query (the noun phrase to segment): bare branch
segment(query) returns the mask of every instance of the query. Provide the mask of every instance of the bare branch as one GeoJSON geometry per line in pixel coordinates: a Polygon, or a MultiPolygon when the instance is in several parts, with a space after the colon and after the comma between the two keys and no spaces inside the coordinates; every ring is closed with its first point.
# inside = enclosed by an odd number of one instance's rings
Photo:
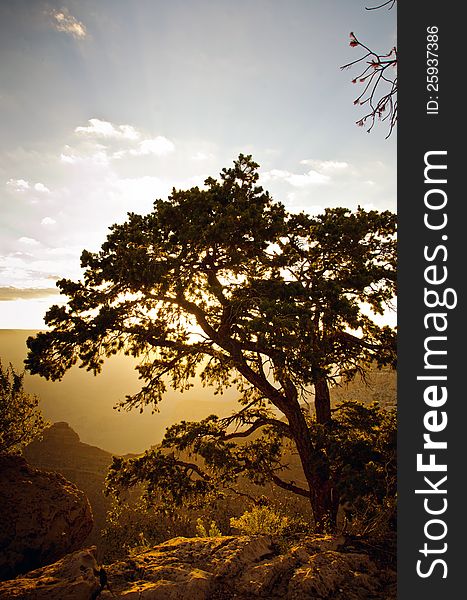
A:
{"type": "Polygon", "coordinates": [[[387,0],[387,1],[377,6],[371,7],[365,7],[365,10],[370,11],[379,9],[389,5],[388,11],[392,9],[396,2],[396,0],[387,0]]]}
{"type": "MultiPolygon", "coordinates": [[[[389,122],[389,131],[386,139],[390,136],[397,122],[397,97],[398,85],[396,72],[398,60],[397,48],[393,47],[389,53],[385,54],[376,52],[365,45],[351,31],[350,36],[350,47],[360,47],[366,52],[361,57],[342,66],[341,69],[347,69],[360,63],[366,66],[359,75],[352,80],[353,84],[360,83],[365,84],[362,92],[354,101],[354,105],[369,105],[369,111],[355,123],[360,126],[369,125],[367,132],[371,131],[377,119],[389,122]]],[[[396,0],[389,0],[373,7],[366,7],[366,10],[376,10],[388,6],[389,11],[394,7],[396,0]]]]}

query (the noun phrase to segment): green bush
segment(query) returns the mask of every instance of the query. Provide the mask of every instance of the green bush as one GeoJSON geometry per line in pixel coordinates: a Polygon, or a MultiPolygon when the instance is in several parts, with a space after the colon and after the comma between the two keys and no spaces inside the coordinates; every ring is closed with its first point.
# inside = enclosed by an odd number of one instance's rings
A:
{"type": "Polygon", "coordinates": [[[285,536],[303,532],[307,530],[307,523],[297,517],[293,518],[275,511],[269,507],[266,506],[256,507],[237,518],[230,518],[231,527],[243,534],[248,535],[260,535],[285,536]]]}
{"type": "Polygon", "coordinates": [[[39,436],[47,424],[44,420],[38,406],[39,402],[38,397],[25,392],[23,388],[23,381],[24,373],[16,373],[12,365],[4,368],[0,359],[0,453],[17,454],[29,443],[39,436]]]}
{"type": "Polygon", "coordinates": [[[218,537],[222,536],[222,533],[214,520],[211,520],[210,525],[206,526],[201,518],[198,518],[196,522],[196,537],[218,537]]]}

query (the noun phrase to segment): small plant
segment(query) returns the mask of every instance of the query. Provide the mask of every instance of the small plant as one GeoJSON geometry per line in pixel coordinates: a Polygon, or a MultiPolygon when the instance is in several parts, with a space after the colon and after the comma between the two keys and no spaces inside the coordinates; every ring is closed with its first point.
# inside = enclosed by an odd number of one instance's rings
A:
{"type": "Polygon", "coordinates": [[[218,537],[222,536],[222,533],[214,520],[212,520],[208,528],[201,518],[198,518],[196,522],[196,537],[218,537]]]}

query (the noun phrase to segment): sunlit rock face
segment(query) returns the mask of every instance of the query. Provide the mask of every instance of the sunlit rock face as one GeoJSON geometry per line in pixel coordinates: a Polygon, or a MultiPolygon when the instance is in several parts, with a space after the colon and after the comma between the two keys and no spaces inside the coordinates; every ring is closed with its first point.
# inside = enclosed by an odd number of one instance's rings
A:
{"type": "Polygon", "coordinates": [[[109,600],[113,597],[130,599],[142,598],[150,600],[251,600],[255,599],[284,600],[330,599],[341,600],[363,600],[377,597],[386,600],[395,599],[395,573],[387,569],[379,569],[369,556],[354,549],[348,553],[344,551],[345,541],[343,537],[320,536],[305,539],[283,552],[270,536],[227,536],[212,538],[175,538],[140,554],[105,568],[110,588],[103,591],[99,598],[109,600]]]}
{"type": "Polygon", "coordinates": [[[23,457],[1,455],[0,463],[0,578],[5,579],[55,561],[68,553],[81,547],[92,528],[93,522],[91,508],[84,493],[58,473],[46,472],[30,467],[23,457]]]}
{"type": "Polygon", "coordinates": [[[110,600],[118,598],[129,600],[370,600],[396,600],[396,573],[386,565],[377,564],[361,547],[356,547],[342,536],[309,536],[285,550],[269,536],[224,536],[207,538],[175,538],[121,561],[101,567],[96,564],[94,548],[72,554],[50,566],[0,584],[0,600],[11,600],[19,598],[26,600],[95,600],[110,600]]]}

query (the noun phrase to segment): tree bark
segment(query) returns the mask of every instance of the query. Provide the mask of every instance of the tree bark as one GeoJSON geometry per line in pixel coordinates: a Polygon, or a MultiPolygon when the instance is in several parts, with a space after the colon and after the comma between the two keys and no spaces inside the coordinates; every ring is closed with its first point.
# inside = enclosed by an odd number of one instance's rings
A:
{"type": "Polygon", "coordinates": [[[320,378],[314,383],[315,393],[315,407],[317,423],[324,424],[331,422],[331,408],[329,387],[325,378],[320,378]]]}
{"type": "MultiPolygon", "coordinates": [[[[336,504],[336,494],[329,476],[329,467],[326,457],[320,453],[320,448],[315,448],[315,455],[320,456],[320,460],[321,464],[316,464],[313,469],[317,474],[314,490],[315,520],[317,524],[317,530],[322,531],[325,526],[333,530],[337,524],[337,514],[338,500],[336,504]]],[[[331,422],[331,407],[329,387],[326,378],[320,378],[314,383],[315,391],[315,410],[317,423],[321,425],[325,425],[331,422]]]]}
{"type": "Polygon", "coordinates": [[[332,510],[331,493],[327,461],[324,455],[317,449],[313,445],[307,423],[298,403],[293,407],[289,407],[286,413],[290,430],[300,458],[305,477],[307,481],[310,492],[310,502],[314,518],[316,532],[320,533],[324,531],[325,527],[329,525],[333,528],[332,517],[332,510]]]}

